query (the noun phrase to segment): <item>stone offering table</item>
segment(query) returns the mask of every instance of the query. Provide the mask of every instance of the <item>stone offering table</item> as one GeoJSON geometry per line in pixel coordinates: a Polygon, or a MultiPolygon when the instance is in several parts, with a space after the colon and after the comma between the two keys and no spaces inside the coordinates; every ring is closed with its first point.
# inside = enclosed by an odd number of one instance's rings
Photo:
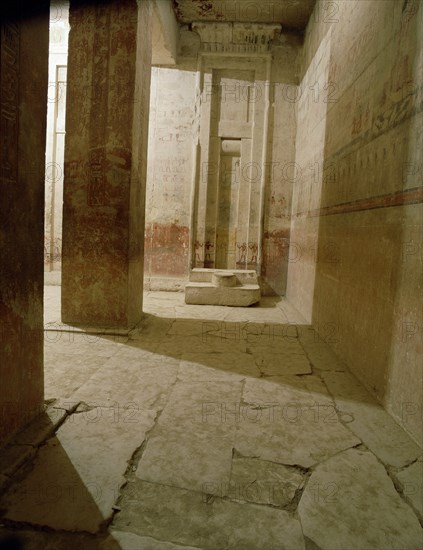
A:
{"type": "Polygon", "coordinates": [[[187,304],[210,305],[247,306],[260,302],[261,293],[258,282],[257,273],[253,270],[226,270],[199,268],[194,268],[190,274],[190,281],[185,288],[185,301],[187,304]]]}

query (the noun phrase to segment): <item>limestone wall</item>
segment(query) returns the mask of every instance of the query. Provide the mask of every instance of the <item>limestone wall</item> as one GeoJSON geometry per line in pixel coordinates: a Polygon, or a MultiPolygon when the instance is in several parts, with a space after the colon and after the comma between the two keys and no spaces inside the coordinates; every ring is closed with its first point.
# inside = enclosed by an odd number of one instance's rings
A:
{"type": "Polygon", "coordinates": [[[321,335],[404,427],[408,432],[421,441],[421,348],[422,187],[422,3],[413,1],[401,2],[377,0],[370,2],[359,1],[318,3],[308,25],[302,59],[301,97],[297,107],[296,161],[302,169],[302,176],[294,185],[292,217],[290,263],[287,296],[308,320],[314,323],[321,335]]]}
{"type": "Polygon", "coordinates": [[[158,288],[171,289],[182,283],[188,272],[189,229],[190,221],[190,197],[193,154],[193,127],[195,100],[195,71],[188,65],[187,69],[180,69],[152,67],[147,175],[144,281],[146,288],[158,288]]]}

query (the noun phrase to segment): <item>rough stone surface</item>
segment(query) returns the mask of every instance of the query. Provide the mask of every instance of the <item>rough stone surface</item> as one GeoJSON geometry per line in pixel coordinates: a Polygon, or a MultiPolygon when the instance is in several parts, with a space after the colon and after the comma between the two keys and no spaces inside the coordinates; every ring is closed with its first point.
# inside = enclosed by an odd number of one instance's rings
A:
{"type": "Polygon", "coordinates": [[[238,380],[250,377],[256,378],[260,376],[260,370],[256,365],[253,357],[247,353],[227,351],[229,352],[212,353],[191,353],[182,355],[178,373],[178,379],[188,381],[229,380],[238,380]]]}
{"type": "Polygon", "coordinates": [[[12,442],[15,445],[27,445],[38,446],[46,439],[52,435],[60,424],[63,422],[66,417],[66,411],[52,407],[47,407],[45,411],[31,422],[28,426],[15,437],[12,442]]]}
{"type": "Polygon", "coordinates": [[[78,354],[66,353],[57,353],[53,354],[47,353],[44,365],[44,374],[48,390],[45,394],[45,399],[53,399],[59,396],[68,397],[81,386],[107,361],[107,357],[103,357],[93,354],[89,355],[82,353],[78,354]]]}
{"type": "Polygon", "coordinates": [[[290,387],[290,378],[273,377],[266,380],[247,380],[243,394],[243,404],[240,409],[240,418],[235,447],[245,457],[255,457],[288,465],[298,465],[307,468],[323,460],[340,451],[359,444],[360,440],[341,424],[332,403],[324,395],[322,399],[318,399],[304,385],[295,380],[291,381],[298,387],[290,387]]]}
{"type": "Polygon", "coordinates": [[[54,438],[50,439],[40,450],[28,475],[17,485],[12,486],[2,501],[2,507],[6,509],[5,518],[10,520],[48,527],[58,530],[78,530],[96,533],[105,520],[112,516],[112,507],[118,496],[120,487],[124,481],[123,475],[128,467],[127,462],[143,440],[146,432],[153,425],[154,415],[151,411],[138,412],[136,416],[128,418],[118,410],[98,408],[70,416],[54,438]]]}
{"type": "Polygon", "coordinates": [[[120,504],[123,508],[122,512],[115,517],[112,529],[131,531],[139,535],[168,540],[181,545],[192,545],[206,549],[219,548],[255,550],[259,548],[274,549],[304,549],[304,543],[299,522],[285,511],[272,508],[226,501],[215,497],[209,500],[208,495],[145,482],[138,480],[131,483],[125,488],[120,504]]]}
{"type": "Polygon", "coordinates": [[[0,464],[0,472],[2,476],[10,477],[23,463],[28,461],[34,456],[36,451],[32,445],[13,445],[13,444],[1,449],[0,464]]]}
{"type": "Polygon", "coordinates": [[[155,430],[149,439],[137,469],[136,474],[138,478],[164,485],[178,487],[201,492],[207,484],[228,485],[231,471],[233,442],[235,438],[235,426],[225,426],[225,430],[217,434],[215,430],[207,429],[193,431],[189,429],[166,425],[155,430]]]}
{"type": "Polygon", "coordinates": [[[112,530],[108,539],[104,543],[100,545],[100,550],[114,550],[118,548],[125,550],[197,550],[192,546],[183,546],[169,542],[162,541],[144,536],[140,536],[130,532],[112,530]]]}
{"type": "Polygon", "coordinates": [[[395,490],[394,486],[385,469],[370,452],[350,449],[318,465],[308,482],[299,504],[298,510],[304,534],[319,548],[338,550],[361,550],[365,548],[370,550],[383,548],[395,550],[401,548],[415,550],[421,548],[423,531],[416,517],[409,506],[401,498],[395,490]]]}
{"type": "Polygon", "coordinates": [[[217,493],[218,496],[227,496],[234,500],[264,504],[276,507],[284,507],[290,504],[298,490],[302,488],[304,481],[304,474],[297,469],[253,458],[234,458],[232,466],[230,481],[229,485],[225,486],[221,486],[217,485],[217,491],[221,490],[222,494],[217,493]]]}
{"type": "Polygon", "coordinates": [[[221,286],[215,286],[209,283],[188,283],[185,287],[185,300],[187,304],[210,305],[239,306],[245,307],[259,302],[261,295],[260,287],[257,285],[246,285],[229,287],[221,286]]]}
{"type": "Polygon", "coordinates": [[[403,467],[412,462],[421,455],[422,451],[419,447],[404,431],[387,412],[383,409],[350,373],[324,373],[322,375],[334,399],[341,419],[347,423],[350,430],[365,443],[368,448],[381,460],[386,464],[396,467],[403,467]]]}
{"type": "MultiPolygon", "coordinates": [[[[26,529],[21,527],[16,529],[0,527],[0,542],[5,548],[16,549],[23,547],[26,550],[50,550],[78,548],[83,548],[89,550],[97,550],[99,543],[94,537],[86,533],[42,532],[44,531],[31,530],[27,525],[26,529]]],[[[122,550],[115,545],[107,550],[122,550]]]]}
{"type": "Polygon", "coordinates": [[[177,359],[167,358],[144,363],[142,358],[129,360],[123,355],[104,364],[102,369],[96,372],[86,383],[70,396],[70,400],[75,402],[84,401],[90,405],[104,407],[119,407],[123,410],[127,410],[129,415],[131,410],[137,410],[154,408],[160,398],[169,388],[176,379],[177,370],[179,362],[177,359]]]}
{"type": "Polygon", "coordinates": [[[200,491],[207,482],[229,483],[233,446],[235,441],[236,419],[233,409],[240,400],[241,390],[241,381],[235,381],[229,387],[226,381],[210,382],[177,382],[173,389],[157,424],[148,441],[137,470],[137,476],[143,479],[169,485],[200,491]],[[225,403],[232,403],[226,411],[225,403]],[[192,457],[197,457],[194,463],[192,457]]]}
{"type": "Polygon", "coordinates": [[[281,354],[264,352],[254,353],[256,363],[259,367],[262,373],[267,376],[274,376],[288,374],[302,375],[303,374],[312,374],[311,366],[305,354],[279,353],[281,354]]]}
{"type": "Polygon", "coordinates": [[[412,507],[418,515],[421,521],[423,521],[423,460],[419,460],[395,474],[394,473],[396,479],[400,482],[401,488],[405,499],[412,507]]]}

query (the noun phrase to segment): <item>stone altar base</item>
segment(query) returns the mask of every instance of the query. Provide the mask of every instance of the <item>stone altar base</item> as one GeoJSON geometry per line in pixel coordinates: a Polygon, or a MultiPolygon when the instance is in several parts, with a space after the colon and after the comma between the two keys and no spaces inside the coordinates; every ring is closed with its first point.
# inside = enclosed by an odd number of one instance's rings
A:
{"type": "Polygon", "coordinates": [[[261,294],[260,287],[258,283],[257,273],[253,270],[223,270],[217,269],[195,268],[190,272],[190,281],[185,287],[185,302],[188,304],[207,305],[248,306],[256,303],[260,301],[261,294]]]}

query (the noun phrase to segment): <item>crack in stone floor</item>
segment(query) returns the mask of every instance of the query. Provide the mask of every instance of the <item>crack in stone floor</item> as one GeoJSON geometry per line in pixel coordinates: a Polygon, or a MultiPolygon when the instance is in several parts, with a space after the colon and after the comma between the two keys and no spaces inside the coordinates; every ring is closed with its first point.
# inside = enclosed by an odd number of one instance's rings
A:
{"type": "Polygon", "coordinates": [[[59,287],[46,287],[50,309],[46,313],[46,412],[8,445],[0,459],[0,537],[19,537],[27,549],[72,548],[141,550],[184,549],[278,549],[413,550],[422,547],[422,450],[378,404],[284,298],[263,298],[259,307],[240,308],[183,305],[183,293],[145,293],[146,320],[127,334],[89,334],[60,328],[59,287]]]}

